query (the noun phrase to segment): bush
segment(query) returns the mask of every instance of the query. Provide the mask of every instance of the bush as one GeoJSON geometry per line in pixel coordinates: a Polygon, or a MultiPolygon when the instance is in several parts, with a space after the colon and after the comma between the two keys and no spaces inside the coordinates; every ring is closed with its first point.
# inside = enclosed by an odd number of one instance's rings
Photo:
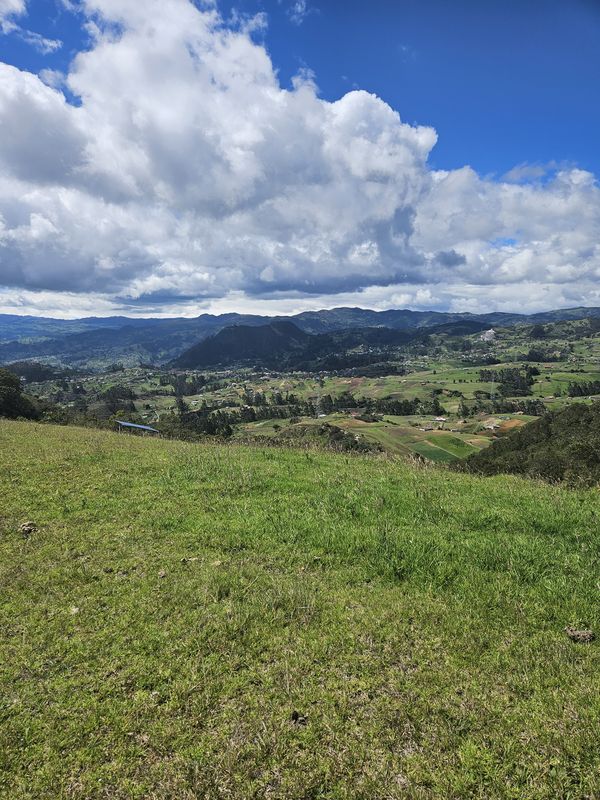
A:
{"type": "Polygon", "coordinates": [[[39,416],[39,410],[32,400],[27,395],[23,394],[20,379],[10,371],[0,368],[0,416],[2,416],[14,419],[21,417],[29,419],[37,419],[39,416]]]}

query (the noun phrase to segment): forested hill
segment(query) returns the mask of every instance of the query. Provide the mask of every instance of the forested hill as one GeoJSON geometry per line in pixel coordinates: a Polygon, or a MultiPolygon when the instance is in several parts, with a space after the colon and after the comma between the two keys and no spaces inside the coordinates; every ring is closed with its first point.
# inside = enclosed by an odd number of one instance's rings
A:
{"type": "Polygon", "coordinates": [[[379,351],[408,342],[416,334],[384,328],[361,328],[314,335],[307,334],[289,321],[278,321],[262,326],[231,326],[193,346],[172,363],[174,367],[189,369],[203,369],[217,365],[228,366],[247,363],[272,368],[301,369],[333,368],[377,360],[378,356],[372,356],[367,353],[351,354],[346,352],[360,347],[379,351]]]}
{"type": "Polygon", "coordinates": [[[600,483],[600,401],[590,406],[575,402],[560,411],[548,413],[539,419],[493,442],[487,449],[474,454],[456,466],[457,469],[488,475],[510,473],[542,478],[546,480],[591,485],[600,483]]]}
{"type": "Polygon", "coordinates": [[[256,327],[242,325],[229,327],[195,345],[182,354],[173,364],[180,368],[202,368],[218,364],[226,364],[249,360],[256,363],[303,350],[312,337],[302,331],[290,322],[274,322],[270,324],[256,327]]]}

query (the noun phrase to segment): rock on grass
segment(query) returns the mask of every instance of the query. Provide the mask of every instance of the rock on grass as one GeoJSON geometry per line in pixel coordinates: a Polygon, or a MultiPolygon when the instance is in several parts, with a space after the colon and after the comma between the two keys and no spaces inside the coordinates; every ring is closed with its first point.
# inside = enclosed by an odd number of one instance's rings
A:
{"type": "Polygon", "coordinates": [[[595,634],[592,630],[580,629],[580,630],[570,627],[566,627],[564,630],[568,637],[573,641],[577,643],[588,643],[592,642],[595,638],[595,634]]]}

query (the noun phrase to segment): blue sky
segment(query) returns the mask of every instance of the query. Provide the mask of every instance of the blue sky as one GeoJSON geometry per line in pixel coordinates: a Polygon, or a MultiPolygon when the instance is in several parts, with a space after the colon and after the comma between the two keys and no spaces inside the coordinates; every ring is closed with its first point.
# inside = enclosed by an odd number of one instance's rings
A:
{"type": "Polygon", "coordinates": [[[600,303],[600,0],[242,0],[192,4],[187,0],[0,0],[0,283],[0,310],[13,313],[76,314],[96,313],[193,314],[208,310],[271,310],[276,313],[342,305],[521,310],[600,303]]]}
{"type": "MultiPolygon", "coordinates": [[[[388,0],[332,0],[319,4],[319,12],[305,14],[303,24],[291,27],[277,2],[264,5],[272,21],[266,42],[285,80],[303,63],[315,71],[319,87],[326,98],[334,100],[354,85],[376,93],[401,113],[406,121],[435,126],[440,138],[431,158],[432,165],[449,170],[469,163],[480,172],[505,172],[520,162],[573,161],[600,174],[600,2],[573,0],[402,0],[395,2],[388,0]]],[[[255,3],[246,3],[249,12],[261,6],[255,3]]]]}

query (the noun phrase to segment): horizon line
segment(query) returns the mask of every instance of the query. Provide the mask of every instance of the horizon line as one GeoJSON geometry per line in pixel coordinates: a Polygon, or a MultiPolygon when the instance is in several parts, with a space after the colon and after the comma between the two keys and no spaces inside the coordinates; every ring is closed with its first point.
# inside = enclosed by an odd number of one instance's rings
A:
{"type": "Polygon", "coordinates": [[[69,322],[73,322],[89,320],[123,319],[138,320],[193,320],[202,317],[222,317],[226,316],[259,317],[268,319],[287,318],[294,318],[309,314],[316,314],[337,311],[366,311],[378,314],[393,312],[405,312],[423,314],[433,314],[475,317],[489,316],[493,314],[506,315],[518,315],[524,317],[530,317],[555,311],[576,311],[581,309],[598,310],[600,306],[576,305],[578,306],[549,307],[542,310],[526,312],[511,310],[479,312],[444,310],[429,308],[392,307],[381,309],[375,309],[364,306],[336,306],[329,308],[317,308],[294,313],[270,314],[261,314],[252,312],[236,311],[225,311],[220,313],[204,312],[191,316],[164,315],[160,314],[147,316],[118,313],[73,317],[54,316],[42,314],[0,312],[0,318],[10,317],[28,319],[41,319],[69,322]]]}

